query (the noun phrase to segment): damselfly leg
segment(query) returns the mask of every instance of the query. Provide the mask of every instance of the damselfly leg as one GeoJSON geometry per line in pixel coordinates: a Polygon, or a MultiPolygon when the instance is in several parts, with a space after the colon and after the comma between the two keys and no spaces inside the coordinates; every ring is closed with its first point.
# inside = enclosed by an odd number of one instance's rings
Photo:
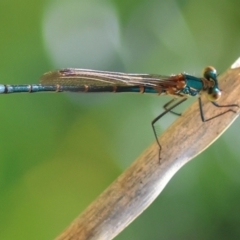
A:
{"type": "MultiPolygon", "coordinates": [[[[168,102],[165,104],[164,104],[163,108],[166,110],[170,109],[167,107],[170,105],[175,101],[176,101],[176,98],[171,99],[169,102],[168,102]]],[[[168,112],[170,112],[175,115],[180,116],[181,116],[181,113],[177,113],[177,112],[171,110],[168,112]]]]}
{"type": "MultiPolygon", "coordinates": [[[[169,108],[165,108],[165,111],[163,112],[153,120],[151,124],[153,129],[154,135],[156,139],[157,143],[159,147],[159,163],[160,161],[160,156],[162,147],[161,146],[160,142],[159,142],[155,126],[154,125],[156,122],[166,114],[169,112],[172,112],[172,108],[173,109],[182,103],[187,100],[187,98],[183,98],[181,99],[169,108]]],[[[167,105],[168,105],[175,101],[175,99],[172,99],[171,101],[166,104],[167,105]]]]}
{"type": "MultiPolygon", "coordinates": [[[[160,157],[162,147],[158,139],[157,132],[154,124],[167,113],[170,112],[176,115],[180,116],[182,115],[173,111],[172,110],[176,107],[188,99],[186,98],[184,98],[178,101],[170,107],[169,108],[167,107],[177,100],[174,98],[168,102],[163,106],[165,110],[164,112],[163,112],[152,121],[152,126],[155,138],[156,138],[156,141],[159,147],[159,162],[161,158],[160,157]]],[[[225,108],[227,107],[231,109],[229,109],[223,112],[211,117],[207,119],[206,119],[204,115],[201,97],[198,98],[199,102],[199,107],[201,119],[204,122],[206,122],[216,118],[230,112],[236,113],[236,111],[232,109],[230,108],[232,107],[240,107],[238,106],[240,105],[236,104],[220,105],[215,102],[211,102],[213,105],[219,108],[225,108]]]]}
{"type": "MultiPolygon", "coordinates": [[[[209,121],[225,114],[229,112],[237,113],[236,112],[236,111],[232,109],[229,109],[223,112],[211,117],[207,119],[205,118],[203,110],[202,102],[201,97],[198,98],[199,104],[199,108],[202,121],[205,122],[209,121]]],[[[223,108],[227,107],[231,108],[232,107],[238,107],[239,109],[239,105],[237,104],[221,105],[220,105],[215,102],[211,102],[213,105],[219,108],[223,108]]]]}

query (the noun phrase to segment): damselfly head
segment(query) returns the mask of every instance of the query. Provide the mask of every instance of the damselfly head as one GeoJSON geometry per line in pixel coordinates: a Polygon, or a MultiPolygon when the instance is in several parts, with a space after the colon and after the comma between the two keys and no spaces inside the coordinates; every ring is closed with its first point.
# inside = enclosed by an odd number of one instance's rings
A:
{"type": "Polygon", "coordinates": [[[218,100],[221,96],[221,92],[218,87],[217,72],[215,68],[211,66],[207,66],[203,71],[203,74],[204,78],[212,83],[212,86],[208,88],[207,94],[209,101],[213,101],[214,102],[218,100]]]}
{"type": "Polygon", "coordinates": [[[216,101],[221,97],[221,91],[216,87],[212,87],[214,88],[209,88],[208,90],[208,94],[207,94],[209,101],[215,102],[216,101]]]}

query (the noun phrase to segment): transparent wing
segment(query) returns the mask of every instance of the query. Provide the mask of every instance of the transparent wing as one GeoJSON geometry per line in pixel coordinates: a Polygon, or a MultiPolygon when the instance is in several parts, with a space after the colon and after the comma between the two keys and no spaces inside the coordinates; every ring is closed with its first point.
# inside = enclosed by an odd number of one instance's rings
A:
{"type": "Polygon", "coordinates": [[[184,81],[184,78],[182,74],[177,75],[173,76],[167,76],[148,74],[129,74],[118,72],[99,71],[93,70],[84,69],[68,68],[69,69],[64,69],[45,73],[40,80],[41,84],[48,85],[58,84],[63,85],[76,85],[80,86],[84,85],[101,86],[114,86],[112,85],[121,86],[137,86],[139,85],[147,87],[158,87],[160,86],[164,88],[177,86],[179,81],[184,81]]]}

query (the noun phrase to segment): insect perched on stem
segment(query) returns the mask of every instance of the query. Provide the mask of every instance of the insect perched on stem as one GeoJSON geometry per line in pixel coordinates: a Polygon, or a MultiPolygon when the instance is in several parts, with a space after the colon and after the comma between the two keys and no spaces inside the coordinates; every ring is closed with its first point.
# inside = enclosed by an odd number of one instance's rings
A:
{"type": "Polygon", "coordinates": [[[40,80],[40,84],[18,85],[0,85],[0,94],[30,92],[28,93],[39,92],[82,92],[86,93],[109,92],[113,92],[118,93],[123,92],[156,93],[159,95],[171,95],[174,97],[181,97],[175,104],[171,104],[177,99],[175,98],[166,104],[164,106],[165,111],[155,118],[152,122],[152,127],[159,149],[159,154],[161,150],[161,146],[157,136],[156,130],[154,124],[169,111],[180,116],[172,110],[183,102],[190,96],[198,96],[200,113],[201,118],[203,122],[209,121],[213,119],[229,112],[235,112],[231,107],[240,107],[236,104],[219,105],[215,102],[221,97],[221,92],[218,86],[217,73],[215,68],[209,66],[204,69],[203,76],[202,78],[197,77],[184,73],[170,76],[166,76],[154,74],[129,74],[117,72],[97,71],[93,70],[69,68],[65,69],[48,72],[43,75],[40,80]],[[228,108],[228,109],[216,115],[206,119],[202,107],[202,101],[200,95],[203,91],[206,93],[210,102],[215,106],[221,108],[228,108]]]}

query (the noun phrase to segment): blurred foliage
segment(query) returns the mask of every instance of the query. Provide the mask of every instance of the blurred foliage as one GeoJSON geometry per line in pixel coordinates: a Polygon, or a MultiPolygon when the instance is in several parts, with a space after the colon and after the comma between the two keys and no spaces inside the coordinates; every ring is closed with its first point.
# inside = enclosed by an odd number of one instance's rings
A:
{"type": "MultiPolygon", "coordinates": [[[[154,139],[150,124],[151,120],[162,111],[161,106],[169,98],[158,98],[154,96],[119,94],[97,95],[86,94],[15,94],[0,96],[1,121],[0,148],[1,152],[0,165],[0,239],[53,239],[131,163],[154,139]]],[[[169,74],[186,71],[199,76],[205,65],[213,65],[221,72],[230,66],[239,56],[240,51],[239,12],[240,1],[205,1],[116,0],[110,1],[85,0],[51,1],[10,0],[12,1],[0,1],[0,51],[1,55],[0,74],[1,83],[36,83],[43,72],[62,67],[73,67],[132,72],[143,72],[169,74]]],[[[240,210],[238,201],[240,194],[239,134],[237,121],[221,138],[203,153],[179,171],[156,201],[135,221],[115,239],[240,239],[240,210]]],[[[166,127],[168,122],[174,120],[174,116],[167,116],[161,123],[162,128],[166,127]]]]}

